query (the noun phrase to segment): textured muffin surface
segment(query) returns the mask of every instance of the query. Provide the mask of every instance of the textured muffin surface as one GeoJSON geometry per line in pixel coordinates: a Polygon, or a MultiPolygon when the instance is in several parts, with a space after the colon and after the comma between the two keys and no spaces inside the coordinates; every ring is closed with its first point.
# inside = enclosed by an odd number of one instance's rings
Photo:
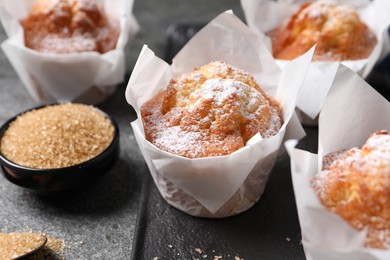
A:
{"type": "Polygon", "coordinates": [[[171,80],[166,90],[144,104],[141,109],[146,139],[161,149],[179,155],[192,158],[227,155],[243,147],[247,141],[257,133],[260,133],[263,138],[276,134],[281,126],[280,109],[277,102],[268,97],[260,88],[254,79],[249,73],[229,65],[221,61],[210,63],[198,69],[171,80]]]}
{"type": "Polygon", "coordinates": [[[46,53],[73,53],[89,51],[95,51],[104,53],[115,48],[119,34],[119,21],[114,19],[110,19],[106,16],[102,6],[98,5],[92,0],[37,0],[31,8],[28,16],[21,21],[24,31],[25,45],[29,48],[46,53]]]}
{"type": "Polygon", "coordinates": [[[269,33],[272,40],[273,50],[273,54],[275,58],[289,60],[293,59],[303,54],[316,44],[316,47],[313,59],[318,61],[343,60],[354,60],[367,58],[371,53],[377,42],[376,36],[360,19],[359,14],[352,7],[345,5],[339,5],[335,3],[322,1],[317,1],[310,3],[304,4],[290,19],[287,23],[269,33]]]}
{"type": "Polygon", "coordinates": [[[339,215],[351,224],[355,229],[360,230],[367,229],[366,247],[385,249],[390,249],[390,142],[390,133],[386,131],[378,131],[370,136],[362,148],[354,148],[348,151],[343,151],[337,156],[331,156],[325,158],[336,159],[331,163],[327,162],[323,165],[331,165],[313,178],[312,184],[321,202],[325,207],[339,215]]]}

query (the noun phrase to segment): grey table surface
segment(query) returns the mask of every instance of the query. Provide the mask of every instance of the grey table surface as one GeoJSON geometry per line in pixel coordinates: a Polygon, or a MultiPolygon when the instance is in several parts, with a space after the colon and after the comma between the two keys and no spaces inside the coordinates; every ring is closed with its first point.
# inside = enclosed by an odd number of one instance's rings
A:
{"type": "MultiPolygon", "coordinates": [[[[130,259],[135,228],[141,187],[142,174],[149,173],[133,135],[130,122],[137,117],[125,100],[124,93],[127,81],[136,61],[143,44],[147,44],[159,57],[163,57],[166,50],[166,32],[170,25],[183,22],[188,23],[206,23],[225,10],[232,9],[236,15],[243,19],[239,0],[135,0],[133,11],[140,26],[140,31],[126,52],[127,72],[127,79],[112,96],[97,106],[117,119],[120,129],[120,143],[121,151],[119,160],[111,171],[107,174],[97,183],[81,191],[54,196],[37,196],[7,181],[4,177],[0,175],[0,232],[26,231],[30,230],[45,233],[56,238],[64,240],[66,247],[63,255],[67,259],[130,259]]],[[[29,108],[39,105],[28,93],[2,51],[0,49],[0,124],[4,123],[7,119],[29,108]]],[[[0,42],[6,40],[6,34],[0,25],[0,42]]]]}

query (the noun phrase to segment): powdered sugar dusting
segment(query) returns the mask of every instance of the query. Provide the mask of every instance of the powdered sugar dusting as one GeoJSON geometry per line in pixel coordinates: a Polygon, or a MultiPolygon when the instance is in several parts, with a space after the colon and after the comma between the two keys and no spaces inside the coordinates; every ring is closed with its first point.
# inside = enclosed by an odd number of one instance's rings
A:
{"type": "Polygon", "coordinates": [[[342,19],[347,20],[351,20],[356,18],[356,12],[351,6],[345,5],[338,5],[337,3],[329,1],[317,1],[313,2],[309,5],[301,12],[297,18],[298,21],[303,20],[307,17],[316,21],[319,22],[326,20],[327,22],[331,22],[333,23],[338,20],[342,19]]]}
{"type": "Polygon", "coordinates": [[[102,5],[90,0],[74,0],[62,1],[56,0],[54,1],[37,1],[31,8],[28,16],[20,22],[23,27],[25,43],[26,47],[45,53],[58,53],[60,54],[93,51],[104,53],[115,48],[116,46],[120,31],[119,19],[107,16],[102,5]]]}
{"type": "Polygon", "coordinates": [[[172,127],[168,127],[161,130],[156,137],[154,141],[158,147],[166,147],[169,152],[177,154],[189,154],[192,158],[199,154],[203,153],[203,149],[200,143],[202,140],[202,132],[188,131],[182,131],[179,126],[174,126],[172,127]]]}
{"type": "Polygon", "coordinates": [[[171,89],[161,94],[145,104],[142,108],[142,112],[146,138],[158,147],[169,152],[191,158],[226,155],[244,146],[246,141],[259,132],[264,138],[276,134],[281,126],[280,110],[275,101],[270,102],[268,97],[263,95],[256,83],[249,80],[246,72],[236,70],[230,66],[220,63],[215,66],[207,67],[207,65],[193,72],[180,77],[170,85],[171,89]],[[169,104],[169,109],[162,109],[165,104],[169,104]]]}
{"type": "Polygon", "coordinates": [[[282,121],[280,118],[279,112],[277,108],[273,107],[270,108],[271,111],[271,115],[269,123],[269,126],[265,133],[261,136],[263,136],[263,138],[267,138],[277,134],[282,125],[282,121]]]}
{"type": "Polygon", "coordinates": [[[315,20],[323,18],[321,17],[326,14],[328,10],[331,3],[331,2],[316,1],[316,2],[311,3],[308,7],[304,9],[304,11],[300,13],[297,19],[299,20],[303,20],[306,16],[310,18],[315,20]]]}
{"type": "MultiPolygon", "coordinates": [[[[368,232],[365,246],[377,248],[390,249],[390,210],[388,206],[390,203],[390,133],[386,131],[382,130],[371,135],[361,149],[357,148],[353,148],[348,151],[343,153],[339,153],[339,158],[335,160],[327,167],[328,162],[324,162],[325,169],[312,179],[312,185],[322,203],[332,211],[338,214],[348,221],[352,226],[359,230],[368,227],[368,232]]],[[[332,155],[324,157],[325,160],[333,160],[335,156],[332,155]]]]}
{"type": "MultiPolygon", "coordinates": [[[[206,81],[190,95],[190,100],[194,100],[196,102],[189,109],[196,108],[199,104],[205,100],[209,100],[213,102],[213,106],[211,109],[219,110],[227,103],[232,100],[233,105],[238,107],[240,115],[248,119],[248,120],[253,119],[260,115],[268,104],[268,103],[263,95],[255,89],[250,87],[244,83],[230,79],[222,79],[217,78],[213,79],[210,79],[206,81]]],[[[217,115],[220,111],[213,112],[217,115]]]]}
{"type": "Polygon", "coordinates": [[[348,152],[344,158],[335,161],[329,168],[341,168],[353,166],[356,170],[363,172],[369,172],[373,174],[381,172],[385,169],[390,172],[390,134],[384,131],[378,132],[370,136],[365,144],[361,149],[357,148],[353,148],[348,152]]]}
{"type": "Polygon", "coordinates": [[[274,56],[278,59],[284,59],[291,60],[308,51],[314,45],[316,45],[313,61],[327,61],[354,60],[367,58],[371,53],[377,42],[376,36],[360,18],[358,12],[351,6],[329,1],[314,1],[302,5],[299,10],[295,13],[287,23],[270,32],[274,56]]]}

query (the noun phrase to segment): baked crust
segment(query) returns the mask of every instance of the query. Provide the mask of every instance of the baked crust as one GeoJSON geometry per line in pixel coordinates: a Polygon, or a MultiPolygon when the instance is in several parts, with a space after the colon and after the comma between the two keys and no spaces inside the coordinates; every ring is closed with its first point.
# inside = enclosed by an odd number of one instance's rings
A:
{"type": "Polygon", "coordinates": [[[254,79],[249,73],[231,66],[224,62],[220,61],[210,63],[198,69],[171,80],[166,90],[144,104],[141,109],[146,139],[161,149],[172,153],[191,158],[195,158],[212,156],[227,155],[243,147],[247,141],[257,133],[265,137],[276,134],[281,126],[282,122],[280,115],[281,111],[278,104],[264,93],[254,79]]]}
{"type": "Polygon", "coordinates": [[[101,6],[97,5],[93,0],[36,0],[35,4],[31,8],[28,16],[21,21],[24,31],[25,46],[40,52],[49,53],[70,53],[90,51],[95,51],[104,53],[115,48],[119,34],[119,22],[114,19],[109,19],[105,14],[101,6]]]}
{"type": "Polygon", "coordinates": [[[383,249],[390,249],[390,142],[390,133],[386,131],[379,131],[371,135],[361,149],[355,148],[348,151],[339,153],[338,158],[334,156],[326,157],[335,159],[330,165],[312,179],[312,185],[316,192],[322,204],[331,211],[339,215],[358,230],[368,229],[365,245],[367,247],[383,249]]]}
{"type": "Polygon", "coordinates": [[[289,60],[293,59],[303,54],[316,44],[316,48],[313,58],[314,61],[328,61],[355,60],[367,58],[371,53],[377,42],[376,36],[360,19],[356,10],[349,6],[330,2],[320,1],[303,4],[298,11],[293,15],[287,23],[274,30],[269,33],[272,41],[273,54],[276,59],[289,60]]]}

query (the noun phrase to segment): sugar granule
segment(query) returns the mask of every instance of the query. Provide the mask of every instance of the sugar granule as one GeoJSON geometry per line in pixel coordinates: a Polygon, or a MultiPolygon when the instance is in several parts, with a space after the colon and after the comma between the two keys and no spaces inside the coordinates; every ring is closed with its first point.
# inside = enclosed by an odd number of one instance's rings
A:
{"type": "Polygon", "coordinates": [[[29,258],[29,260],[45,260],[54,259],[61,260],[65,259],[65,242],[63,239],[59,239],[51,236],[47,236],[47,242],[45,246],[29,258]]]}
{"type": "Polygon", "coordinates": [[[80,104],[65,103],[57,105],[49,106],[27,112],[19,116],[13,121],[5,132],[1,140],[0,147],[1,153],[8,159],[20,165],[32,168],[39,168],[44,169],[59,168],[71,166],[84,162],[93,158],[105,150],[113,140],[114,132],[114,128],[110,120],[100,111],[92,106],[80,104]]]}
{"type": "Polygon", "coordinates": [[[19,257],[28,253],[35,250],[44,243],[46,239],[44,235],[38,233],[26,232],[15,232],[10,233],[0,233],[0,259],[11,259],[19,257]]]}

